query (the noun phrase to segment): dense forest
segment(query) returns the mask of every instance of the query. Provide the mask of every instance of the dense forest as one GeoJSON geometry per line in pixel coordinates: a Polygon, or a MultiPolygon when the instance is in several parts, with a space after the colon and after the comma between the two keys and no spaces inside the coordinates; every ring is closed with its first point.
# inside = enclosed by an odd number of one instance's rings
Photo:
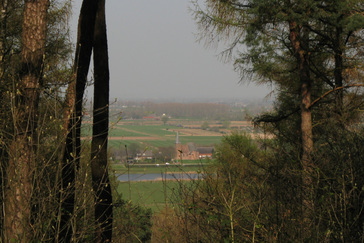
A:
{"type": "MultiPolygon", "coordinates": [[[[68,20],[71,9],[71,0],[3,0],[0,4],[0,127],[1,189],[0,242],[272,242],[364,242],[364,129],[363,124],[364,6],[361,0],[300,0],[219,0],[191,1],[191,12],[199,28],[200,38],[208,43],[224,45],[223,58],[231,59],[242,80],[273,84],[276,94],[273,108],[253,117],[252,122],[274,136],[268,139],[254,139],[243,133],[235,132],[225,136],[215,150],[214,157],[201,173],[202,179],[187,183],[181,180],[172,198],[174,205],[155,215],[148,209],[125,200],[115,190],[118,182],[112,173],[108,159],[109,105],[109,73],[105,7],[105,0],[83,0],[79,18],[76,43],[70,43],[68,20]],[[92,60],[93,68],[92,137],[90,143],[81,143],[81,130],[84,111],[84,93],[92,60]]],[[[233,109],[223,104],[152,104],[144,103],[137,116],[146,111],[160,115],[209,117],[212,109],[212,119],[220,119],[233,109]]]]}

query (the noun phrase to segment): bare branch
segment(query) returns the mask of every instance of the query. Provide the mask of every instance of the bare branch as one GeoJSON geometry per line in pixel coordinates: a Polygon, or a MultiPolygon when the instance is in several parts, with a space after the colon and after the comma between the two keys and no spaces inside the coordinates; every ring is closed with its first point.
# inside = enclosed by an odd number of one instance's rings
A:
{"type": "Polygon", "coordinates": [[[307,108],[310,108],[322,99],[328,95],[339,90],[346,89],[346,88],[359,87],[364,87],[364,84],[353,84],[349,85],[338,87],[328,91],[311,103],[309,107],[307,108]]]}

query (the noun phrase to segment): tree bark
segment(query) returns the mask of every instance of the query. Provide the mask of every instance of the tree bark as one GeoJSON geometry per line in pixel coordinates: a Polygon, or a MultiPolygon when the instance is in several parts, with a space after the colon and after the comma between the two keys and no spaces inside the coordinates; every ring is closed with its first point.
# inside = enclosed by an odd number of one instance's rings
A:
{"type": "Polygon", "coordinates": [[[31,214],[31,203],[33,176],[35,166],[37,138],[38,104],[42,74],[42,69],[45,51],[45,47],[47,20],[47,12],[49,5],[49,0],[26,0],[24,5],[22,35],[21,70],[19,74],[19,82],[15,85],[14,96],[14,107],[12,108],[14,127],[14,136],[11,144],[9,148],[9,163],[7,171],[7,184],[5,194],[5,220],[4,224],[5,232],[5,241],[9,242],[13,241],[18,242],[28,242],[32,239],[31,214]]]}
{"type": "Polygon", "coordinates": [[[112,197],[108,171],[107,154],[109,115],[109,75],[108,52],[105,13],[105,0],[99,0],[99,5],[96,17],[95,31],[94,36],[94,95],[93,118],[93,132],[91,150],[91,160],[92,180],[93,190],[95,194],[95,211],[96,229],[95,242],[111,242],[112,238],[112,197]]]}
{"type": "Polygon", "coordinates": [[[311,88],[312,82],[310,76],[308,47],[309,43],[308,31],[305,28],[298,26],[296,22],[291,21],[289,22],[290,32],[289,37],[291,42],[297,63],[300,84],[301,102],[300,106],[301,110],[301,131],[302,149],[301,160],[303,172],[302,173],[302,203],[303,208],[302,213],[303,219],[302,223],[303,223],[302,229],[303,238],[309,237],[309,232],[311,221],[311,216],[314,206],[311,189],[313,180],[312,178],[313,168],[312,156],[313,150],[312,116],[310,108],[311,102],[311,88]]]}
{"type": "Polygon", "coordinates": [[[6,35],[7,23],[8,5],[8,0],[4,0],[1,4],[0,13],[0,80],[2,80],[4,75],[5,69],[5,65],[4,67],[5,61],[4,62],[5,53],[5,47],[6,35]]]}
{"type": "MultiPolygon", "coordinates": [[[[343,48],[344,44],[342,39],[343,29],[340,25],[336,27],[336,33],[334,47],[334,55],[335,63],[334,76],[335,84],[334,89],[336,89],[343,86],[343,72],[344,68],[343,59],[343,48]]],[[[343,106],[343,89],[340,89],[335,92],[335,94],[336,112],[340,115],[342,114],[343,106]]],[[[339,23],[341,22],[341,18],[338,18],[337,22],[339,23]]]]}
{"type": "Polygon", "coordinates": [[[78,34],[74,66],[74,77],[69,85],[66,102],[66,107],[64,115],[65,121],[64,126],[66,139],[64,149],[62,161],[62,171],[60,203],[60,214],[61,216],[59,228],[58,241],[63,242],[71,242],[73,231],[71,220],[74,214],[75,194],[75,178],[76,170],[79,166],[80,161],[81,143],[80,138],[81,134],[82,112],[82,107],[83,97],[87,79],[91,57],[93,42],[94,30],[98,0],[84,0],[81,8],[78,25],[78,34]]]}

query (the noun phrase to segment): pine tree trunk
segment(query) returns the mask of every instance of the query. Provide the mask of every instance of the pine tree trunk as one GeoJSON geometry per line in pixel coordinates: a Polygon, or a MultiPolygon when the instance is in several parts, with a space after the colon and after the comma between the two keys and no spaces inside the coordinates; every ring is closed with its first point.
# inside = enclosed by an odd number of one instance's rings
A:
{"type": "Polygon", "coordinates": [[[13,92],[15,97],[13,110],[14,136],[11,144],[9,148],[9,163],[7,171],[7,184],[5,194],[5,219],[4,223],[5,233],[5,241],[9,242],[13,241],[18,242],[29,242],[32,238],[31,215],[31,203],[33,176],[35,165],[37,141],[38,102],[39,98],[43,62],[45,50],[47,12],[49,5],[49,0],[26,0],[24,5],[23,20],[21,64],[20,79],[13,92]]]}
{"type": "MultiPolygon", "coordinates": [[[[343,65],[343,50],[342,35],[343,31],[342,26],[337,26],[336,29],[336,36],[334,46],[334,55],[335,63],[334,76],[335,84],[334,88],[338,88],[343,86],[343,73],[342,73],[344,68],[343,65]]],[[[340,89],[335,92],[336,112],[340,115],[342,114],[343,104],[343,89],[340,89]]],[[[337,21],[338,23],[342,21],[340,17],[337,21]]]]}
{"type": "Polygon", "coordinates": [[[290,32],[290,39],[298,66],[298,71],[300,82],[300,86],[301,102],[300,106],[301,110],[301,129],[302,151],[301,159],[302,167],[302,216],[303,218],[301,231],[302,233],[302,238],[306,238],[310,235],[309,231],[311,226],[311,218],[314,206],[312,195],[312,186],[313,178],[312,180],[313,166],[312,158],[313,148],[312,117],[310,108],[311,102],[311,83],[308,56],[308,51],[309,41],[307,29],[298,26],[296,22],[292,21],[289,22],[290,32]]]}
{"type": "Polygon", "coordinates": [[[107,38],[105,14],[105,0],[99,0],[99,5],[96,20],[94,38],[94,96],[93,119],[93,131],[91,151],[91,160],[92,180],[93,190],[95,194],[95,211],[96,229],[95,242],[111,242],[112,234],[112,196],[108,173],[107,152],[109,116],[109,76],[108,53],[107,38]]]}

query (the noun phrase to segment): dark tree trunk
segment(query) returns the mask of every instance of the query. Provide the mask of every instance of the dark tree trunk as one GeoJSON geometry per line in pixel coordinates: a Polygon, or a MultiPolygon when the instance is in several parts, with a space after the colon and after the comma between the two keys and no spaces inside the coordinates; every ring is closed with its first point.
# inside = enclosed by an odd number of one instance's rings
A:
{"type": "MultiPolygon", "coordinates": [[[[343,72],[344,68],[343,61],[343,47],[344,45],[342,39],[343,30],[342,26],[337,26],[336,29],[336,33],[334,47],[334,57],[335,61],[334,78],[335,82],[334,87],[335,88],[343,87],[343,72]]],[[[343,89],[340,89],[335,92],[335,94],[336,112],[340,115],[342,114],[343,104],[343,89]]],[[[342,21],[340,17],[337,21],[339,23],[342,21]]]]}
{"type": "Polygon", "coordinates": [[[97,0],[84,0],[81,9],[78,26],[78,35],[74,66],[74,78],[70,84],[68,90],[66,102],[66,107],[64,116],[66,120],[64,126],[66,139],[62,161],[61,193],[60,197],[61,207],[61,219],[59,227],[59,232],[58,241],[63,242],[71,242],[73,231],[71,221],[74,212],[75,194],[75,177],[76,169],[79,167],[81,146],[80,138],[81,134],[82,112],[82,105],[84,92],[90,63],[93,44],[94,29],[97,9],[97,0]]]}
{"type": "Polygon", "coordinates": [[[311,102],[311,88],[312,82],[310,76],[308,47],[309,43],[308,31],[304,28],[298,26],[296,22],[290,20],[289,24],[290,30],[290,34],[289,36],[295,56],[297,62],[299,79],[300,83],[301,102],[300,106],[301,110],[301,131],[302,151],[301,160],[303,172],[302,173],[302,215],[303,219],[302,224],[302,238],[306,238],[310,236],[309,230],[311,227],[311,216],[314,206],[311,187],[312,185],[313,161],[312,163],[313,144],[312,121],[312,116],[310,108],[311,102]]]}
{"type": "Polygon", "coordinates": [[[49,0],[26,0],[24,4],[22,35],[21,70],[19,74],[20,79],[13,91],[15,96],[13,111],[14,135],[9,148],[9,163],[7,171],[7,184],[5,194],[5,200],[4,204],[5,216],[4,226],[5,230],[5,242],[26,242],[32,240],[31,214],[31,199],[33,188],[32,186],[36,155],[37,139],[38,104],[40,91],[40,86],[42,74],[43,58],[45,51],[45,47],[47,20],[47,12],[49,5],[49,0]]]}
{"type": "Polygon", "coordinates": [[[91,151],[91,160],[92,180],[93,190],[95,194],[95,211],[96,229],[95,242],[111,242],[112,234],[112,197],[108,171],[107,154],[109,114],[109,76],[108,53],[105,13],[105,0],[99,0],[99,5],[96,20],[94,38],[94,95],[93,118],[93,131],[91,151]]]}
{"type": "Polygon", "coordinates": [[[301,87],[301,122],[302,156],[303,165],[304,169],[311,167],[311,155],[313,151],[312,121],[312,117],[310,108],[311,102],[311,88],[312,82],[310,76],[309,62],[308,51],[308,36],[304,29],[300,27],[293,21],[289,23],[290,27],[290,39],[298,66],[298,70],[301,87]]]}
{"type": "Polygon", "coordinates": [[[4,75],[5,69],[5,63],[4,59],[5,55],[5,49],[6,35],[7,23],[8,7],[8,0],[4,0],[1,4],[0,11],[0,80],[2,80],[4,75]]]}

